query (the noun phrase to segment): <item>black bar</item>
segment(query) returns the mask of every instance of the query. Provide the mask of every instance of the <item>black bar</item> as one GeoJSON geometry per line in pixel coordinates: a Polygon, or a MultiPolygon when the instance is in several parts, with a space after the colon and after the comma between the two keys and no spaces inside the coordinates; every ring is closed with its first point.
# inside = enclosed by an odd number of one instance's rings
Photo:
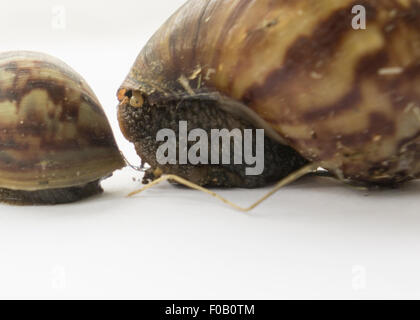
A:
{"type": "Polygon", "coordinates": [[[219,320],[239,319],[243,320],[264,319],[312,319],[316,317],[340,319],[344,317],[364,318],[369,315],[377,316],[384,313],[389,318],[401,319],[403,314],[410,311],[410,307],[414,307],[412,311],[417,312],[417,302],[365,301],[1,301],[0,306],[3,314],[8,307],[15,317],[27,312],[33,317],[38,316],[51,316],[55,319],[64,317],[76,319],[94,316],[96,320],[99,316],[109,319],[143,319],[152,320],[179,319],[184,320],[195,319],[202,320],[206,319],[219,320]]]}

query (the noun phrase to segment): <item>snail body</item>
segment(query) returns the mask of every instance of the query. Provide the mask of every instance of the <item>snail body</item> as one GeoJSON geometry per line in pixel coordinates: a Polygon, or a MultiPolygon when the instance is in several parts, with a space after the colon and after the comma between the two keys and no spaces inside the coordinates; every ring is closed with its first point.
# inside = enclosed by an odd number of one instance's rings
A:
{"type": "Polygon", "coordinates": [[[0,54],[0,201],[16,204],[55,204],[71,202],[102,192],[99,182],[114,171],[123,167],[124,162],[116,144],[110,125],[98,100],[88,85],[78,74],[65,64],[57,59],[43,54],[31,52],[9,52],[0,54]]]}
{"type": "MultiPolygon", "coordinates": [[[[204,1],[190,0],[173,15],[155,34],[141,52],[118,93],[120,124],[127,138],[134,143],[140,156],[153,163],[144,142],[147,138],[135,124],[143,119],[142,108],[149,111],[144,113],[150,118],[150,112],[169,114],[168,107],[190,101],[208,101],[234,118],[244,119],[256,127],[266,129],[266,135],[278,143],[290,147],[309,162],[318,163],[339,179],[372,184],[396,184],[420,177],[420,0],[376,0],[356,2],[349,0],[302,0],[290,1],[210,0],[204,1]],[[352,25],[355,5],[362,6],[366,13],[366,30],[355,30],[352,25]]],[[[173,173],[171,168],[162,168],[173,173]]]]}

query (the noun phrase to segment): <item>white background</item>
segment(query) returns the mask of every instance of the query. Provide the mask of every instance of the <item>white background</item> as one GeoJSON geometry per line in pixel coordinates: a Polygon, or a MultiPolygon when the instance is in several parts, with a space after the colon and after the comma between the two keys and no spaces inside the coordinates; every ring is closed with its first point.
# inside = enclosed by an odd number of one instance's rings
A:
{"type": "MultiPolygon", "coordinates": [[[[419,183],[412,183],[399,190],[375,191],[366,192],[350,188],[325,178],[305,178],[281,191],[250,214],[244,214],[234,211],[204,194],[165,184],[129,200],[126,194],[141,186],[133,177],[140,178],[140,174],[130,169],[125,169],[103,183],[106,194],[80,203],[55,207],[12,207],[0,204],[0,298],[127,298],[156,299],[193,298],[244,299],[313,298],[420,298],[420,214],[419,183]]],[[[0,2],[0,51],[20,49],[42,51],[61,58],[83,75],[99,97],[113,126],[120,147],[132,163],[139,162],[132,147],[122,137],[117,124],[115,94],[138,53],[151,35],[184,0],[55,1],[31,1],[16,0],[0,2]]],[[[250,204],[267,190],[220,191],[224,196],[242,205],[250,204]]]]}

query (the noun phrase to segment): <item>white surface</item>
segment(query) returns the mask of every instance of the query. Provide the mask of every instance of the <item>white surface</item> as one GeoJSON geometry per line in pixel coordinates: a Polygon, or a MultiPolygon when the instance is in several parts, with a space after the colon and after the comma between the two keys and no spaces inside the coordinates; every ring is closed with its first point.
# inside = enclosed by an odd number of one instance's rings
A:
{"type": "MultiPolygon", "coordinates": [[[[139,187],[141,183],[131,180],[139,174],[127,168],[104,183],[105,194],[81,203],[56,207],[31,207],[23,208],[0,205],[0,298],[208,298],[212,299],[343,298],[420,298],[420,236],[419,183],[412,183],[399,190],[365,192],[352,189],[323,178],[306,178],[286,188],[248,215],[234,211],[204,194],[165,184],[135,198],[127,199],[125,195],[139,187]]],[[[113,125],[119,145],[131,162],[139,163],[133,149],[123,138],[117,126],[115,93],[141,48],[152,34],[184,0],[54,1],[16,1],[0,3],[0,51],[23,49],[43,51],[61,58],[82,74],[100,98],[113,125]],[[51,28],[53,7],[62,4],[66,10],[66,29],[51,28]]],[[[268,190],[231,190],[220,193],[239,204],[248,205],[268,190]]]]}

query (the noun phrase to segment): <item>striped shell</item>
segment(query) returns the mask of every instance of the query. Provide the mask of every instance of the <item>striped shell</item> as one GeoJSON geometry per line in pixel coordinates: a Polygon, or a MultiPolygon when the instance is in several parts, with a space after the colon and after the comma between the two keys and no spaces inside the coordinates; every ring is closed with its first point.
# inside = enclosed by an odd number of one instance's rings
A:
{"type": "Polygon", "coordinates": [[[137,92],[152,105],[160,106],[166,100],[181,99],[202,94],[214,94],[235,102],[226,108],[251,118],[279,141],[290,145],[310,161],[319,161],[327,169],[341,178],[378,183],[400,182],[420,176],[420,0],[296,0],[292,1],[254,0],[190,0],[161,27],[141,52],[119,92],[119,100],[123,99],[127,91],[137,92]],[[356,30],[351,27],[355,15],[351,12],[355,5],[364,5],[367,15],[367,30],[356,30]]]}
{"type": "Polygon", "coordinates": [[[113,171],[125,166],[116,144],[110,126],[102,108],[93,92],[81,77],[61,61],[47,55],[30,52],[9,52],[0,54],[0,188],[31,191],[78,186],[89,183],[110,175],[113,171]]]}

